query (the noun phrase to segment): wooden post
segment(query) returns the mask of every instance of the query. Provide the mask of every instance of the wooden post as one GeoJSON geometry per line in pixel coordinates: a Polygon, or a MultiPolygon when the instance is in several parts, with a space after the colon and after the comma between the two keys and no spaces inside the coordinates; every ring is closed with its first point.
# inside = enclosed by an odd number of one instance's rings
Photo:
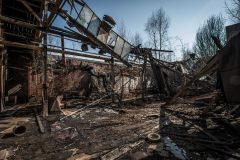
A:
{"type": "Polygon", "coordinates": [[[48,101],[47,84],[47,59],[48,61],[47,52],[47,31],[46,26],[47,26],[46,22],[47,24],[47,20],[48,12],[47,14],[48,8],[48,4],[47,0],[45,0],[44,5],[44,15],[43,20],[44,24],[43,41],[43,88],[42,86],[43,90],[42,98],[43,110],[43,117],[49,116],[48,115],[48,101]]]}
{"type": "Polygon", "coordinates": [[[6,74],[5,67],[5,59],[6,49],[2,48],[0,50],[0,111],[1,113],[4,109],[5,105],[5,72],[6,74]]]}
{"type": "Polygon", "coordinates": [[[64,48],[65,48],[64,41],[64,37],[65,36],[61,35],[61,47],[63,52],[62,53],[62,62],[64,66],[66,66],[66,62],[64,48]]]}
{"type": "Polygon", "coordinates": [[[32,24],[18,20],[11,18],[0,15],[0,19],[2,22],[6,22],[20,26],[34,29],[38,27],[37,25],[32,24]]]}
{"type": "MultiPolygon", "coordinates": [[[[5,88],[5,68],[4,63],[5,59],[4,61],[5,56],[4,55],[6,51],[4,48],[4,45],[0,45],[0,112],[2,112],[3,111],[5,106],[4,107],[5,103],[5,92],[4,94],[5,88]]],[[[2,41],[3,37],[3,23],[0,22],[0,38],[2,41]]],[[[2,0],[0,0],[0,14],[2,17],[2,0]]]]}
{"type": "Polygon", "coordinates": [[[114,99],[115,95],[113,94],[114,92],[115,79],[114,70],[114,58],[111,54],[111,83],[112,87],[111,85],[112,90],[111,88],[112,96],[112,102],[114,103],[115,100],[114,99]]]}
{"type": "Polygon", "coordinates": [[[145,82],[146,84],[145,79],[146,65],[147,60],[145,52],[144,54],[144,58],[143,61],[144,59],[142,70],[142,100],[143,102],[145,98],[146,86],[145,82]]]}

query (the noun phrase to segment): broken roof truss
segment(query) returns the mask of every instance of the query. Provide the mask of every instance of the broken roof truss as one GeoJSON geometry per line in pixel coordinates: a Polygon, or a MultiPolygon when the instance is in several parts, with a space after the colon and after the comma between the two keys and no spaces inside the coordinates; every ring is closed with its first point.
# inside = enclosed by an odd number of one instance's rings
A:
{"type": "MultiPolygon", "coordinates": [[[[84,1],[80,0],[63,0],[61,4],[51,23],[50,28],[59,29],[69,32],[69,31],[75,34],[79,37],[81,37],[82,42],[89,42],[106,53],[109,53],[121,61],[128,66],[132,66],[128,62],[128,57],[132,47],[131,44],[124,39],[111,29],[112,27],[106,21],[102,21],[89,7],[84,1]],[[62,22],[60,29],[59,26],[54,26],[62,22]]],[[[55,9],[49,10],[54,13],[55,9]]],[[[59,4],[57,1],[54,5],[59,4]]]]}

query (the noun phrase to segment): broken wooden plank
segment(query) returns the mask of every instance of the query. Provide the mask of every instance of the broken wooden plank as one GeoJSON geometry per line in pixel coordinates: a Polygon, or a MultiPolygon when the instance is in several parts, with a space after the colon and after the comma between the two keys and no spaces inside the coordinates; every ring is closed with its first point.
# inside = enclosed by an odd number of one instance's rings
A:
{"type": "Polygon", "coordinates": [[[141,140],[132,144],[127,145],[120,147],[117,148],[104,155],[99,158],[102,160],[114,160],[119,158],[122,157],[126,156],[130,151],[135,149],[142,145],[144,142],[144,140],[141,140]]]}
{"type": "MultiPolygon", "coordinates": [[[[172,115],[172,116],[183,119],[184,121],[192,125],[197,129],[206,135],[211,138],[215,141],[217,142],[221,142],[218,138],[214,136],[210,133],[206,131],[201,127],[197,125],[192,122],[189,121],[188,118],[182,115],[176,114],[178,115],[172,115]]],[[[178,112],[168,109],[165,110],[172,113],[176,113],[178,112]]],[[[230,151],[232,151],[232,149],[228,148],[230,147],[224,146],[224,148],[230,151]]]]}
{"type": "Polygon", "coordinates": [[[15,86],[9,90],[8,91],[8,96],[16,93],[21,90],[22,86],[23,85],[19,84],[15,86]]]}
{"type": "Polygon", "coordinates": [[[237,153],[234,154],[232,153],[218,148],[210,146],[211,145],[204,145],[202,144],[200,145],[211,150],[219,153],[220,154],[226,155],[233,158],[240,159],[240,155],[237,153]]]}
{"type": "Polygon", "coordinates": [[[229,113],[231,114],[237,110],[239,109],[240,105],[236,105],[229,113]]]}
{"type": "Polygon", "coordinates": [[[65,105],[62,103],[61,102],[63,98],[63,96],[57,96],[53,103],[53,104],[51,108],[52,113],[53,112],[57,112],[61,111],[61,107],[62,107],[65,105]]]}
{"type": "Polygon", "coordinates": [[[39,129],[40,132],[43,133],[45,132],[45,130],[39,115],[38,116],[37,110],[38,109],[34,108],[34,112],[35,112],[36,119],[39,129]]]}
{"type": "Polygon", "coordinates": [[[234,131],[234,133],[235,133],[239,136],[240,136],[240,132],[238,128],[233,125],[226,119],[220,116],[213,113],[208,113],[212,116],[214,117],[210,119],[212,119],[212,120],[218,123],[223,125],[228,128],[234,131]]]}
{"type": "Polygon", "coordinates": [[[107,97],[111,96],[111,94],[107,94],[109,95],[106,95],[95,101],[94,101],[91,103],[87,105],[82,108],[81,108],[74,112],[60,119],[60,121],[62,121],[67,118],[81,111],[86,108],[97,104],[103,99],[107,97]]]}
{"type": "MultiPolygon", "coordinates": [[[[206,131],[201,127],[192,122],[189,121],[188,118],[182,115],[176,114],[178,115],[171,115],[182,119],[183,119],[183,120],[192,125],[197,129],[205,134],[209,137],[216,141],[219,141],[217,138],[208,132],[206,131]]],[[[171,113],[175,113],[177,112],[169,109],[166,109],[166,111],[170,113],[171,111],[171,113]]]]}

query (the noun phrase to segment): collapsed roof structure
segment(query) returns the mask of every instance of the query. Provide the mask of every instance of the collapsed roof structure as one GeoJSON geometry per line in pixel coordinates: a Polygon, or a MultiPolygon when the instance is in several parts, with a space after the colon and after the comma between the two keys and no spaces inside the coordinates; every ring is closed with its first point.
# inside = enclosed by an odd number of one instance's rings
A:
{"type": "Polygon", "coordinates": [[[69,158],[76,159],[80,158],[121,159],[131,158],[140,159],[139,155],[150,158],[164,157],[168,159],[189,159],[186,157],[201,159],[201,155],[196,155],[204,149],[205,159],[220,153],[220,158],[227,157],[239,158],[239,138],[239,108],[240,96],[238,92],[240,88],[239,55],[239,24],[227,27],[228,42],[224,47],[215,40],[220,51],[205,64],[196,67],[192,70],[187,68],[186,62],[194,60],[196,65],[203,61],[191,58],[186,61],[172,62],[160,60],[156,53],[171,55],[174,51],[162,50],[156,50],[132,45],[126,40],[115,32],[113,28],[116,23],[111,16],[105,15],[101,20],[83,0],[34,0],[30,2],[25,0],[0,0],[0,60],[1,64],[0,77],[0,126],[4,147],[0,148],[0,156],[11,157],[20,156],[24,159],[65,159],[69,158]],[[176,141],[180,139],[194,144],[197,151],[193,153],[187,144],[178,143],[187,150],[187,155],[182,149],[174,148],[170,135],[176,141]],[[21,149],[11,148],[12,140],[8,130],[21,149]],[[40,143],[42,149],[32,155],[26,155],[27,151],[32,152],[40,143]],[[152,102],[151,106],[146,105],[136,107],[139,103],[152,102]],[[27,148],[19,136],[33,147],[27,148]],[[30,123],[36,116],[37,126],[30,123]],[[138,153],[136,150],[143,150],[149,154],[138,153]],[[36,128],[47,136],[40,136],[36,128]],[[221,130],[223,134],[214,134],[216,130],[221,130]],[[146,136],[149,141],[143,141],[146,136]],[[227,130],[222,131],[223,125],[227,130]],[[129,105],[134,105],[133,110],[129,105]],[[230,139],[223,142],[222,139],[230,139]],[[43,143],[37,141],[42,139],[43,143]],[[85,144],[96,144],[87,146],[85,144]],[[43,117],[39,116],[40,111],[43,117]],[[31,138],[36,142],[31,142],[31,138]],[[210,150],[210,154],[205,149],[210,150]],[[60,150],[60,154],[55,152],[60,150]]]}

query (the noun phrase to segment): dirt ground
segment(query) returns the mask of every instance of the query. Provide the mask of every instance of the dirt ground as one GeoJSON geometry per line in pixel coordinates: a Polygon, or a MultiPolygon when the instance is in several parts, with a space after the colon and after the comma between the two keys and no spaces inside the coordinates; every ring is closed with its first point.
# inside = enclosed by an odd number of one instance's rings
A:
{"type": "MultiPolygon", "coordinates": [[[[82,109],[78,108],[72,109],[63,109],[65,116],[70,114],[79,109],[81,110],[73,116],[60,120],[64,115],[62,114],[53,114],[45,119],[41,118],[45,129],[45,133],[41,135],[34,114],[29,106],[19,110],[10,116],[1,116],[0,128],[2,139],[0,139],[0,150],[7,154],[8,159],[25,160],[63,160],[68,159],[70,160],[83,159],[160,159],[204,159],[208,160],[215,159],[228,159],[228,157],[205,147],[207,145],[211,147],[217,143],[209,142],[197,144],[197,140],[201,139],[209,140],[209,136],[194,125],[207,128],[207,132],[219,137],[217,145],[222,145],[222,148],[230,152],[231,149],[223,143],[221,144],[221,139],[234,140],[234,137],[229,134],[224,133],[224,128],[216,128],[217,125],[214,122],[208,121],[201,116],[203,112],[201,108],[197,108],[189,105],[175,105],[161,110],[161,124],[160,128],[161,141],[156,144],[152,144],[146,140],[147,135],[152,132],[157,132],[159,127],[159,117],[161,102],[147,103],[140,105],[128,105],[120,109],[118,109],[108,106],[97,106],[82,109]],[[12,134],[5,134],[12,129],[8,127],[23,124],[26,128],[26,132],[22,135],[16,136],[12,134]],[[121,148],[129,148],[129,146],[134,146],[124,154],[116,158],[110,153],[113,152],[116,156],[116,149],[121,150],[121,148]],[[183,115],[188,119],[183,121],[183,115]]],[[[235,149],[236,153],[240,150],[235,149]]]]}

